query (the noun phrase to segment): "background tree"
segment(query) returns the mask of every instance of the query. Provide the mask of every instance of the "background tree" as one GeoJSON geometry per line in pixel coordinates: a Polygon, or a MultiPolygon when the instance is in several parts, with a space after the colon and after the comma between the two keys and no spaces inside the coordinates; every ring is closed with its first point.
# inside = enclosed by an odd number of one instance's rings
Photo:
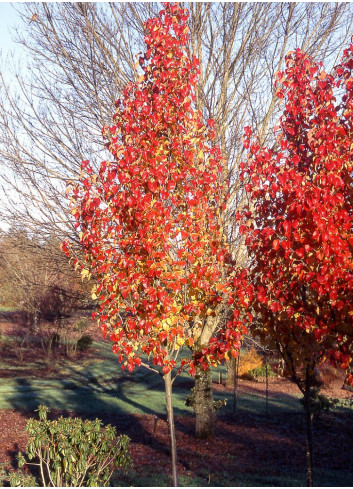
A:
{"type": "MultiPolygon", "coordinates": [[[[137,80],[138,72],[132,53],[143,50],[143,21],[157,13],[160,7],[158,3],[64,3],[22,3],[18,8],[23,21],[17,33],[17,39],[24,49],[27,65],[25,71],[15,66],[13,78],[8,77],[10,60],[5,61],[1,76],[2,89],[0,99],[0,154],[5,166],[1,176],[4,199],[0,214],[3,220],[13,225],[20,224],[40,236],[54,234],[79,241],[63,199],[66,181],[79,175],[81,161],[88,156],[94,168],[106,157],[100,143],[100,128],[111,120],[113,103],[127,82],[137,80]],[[35,13],[37,19],[28,23],[35,13]]],[[[244,125],[251,124],[264,141],[272,138],[271,127],[278,111],[278,100],[271,88],[274,74],[282,66],[286,50],[299,46],[314,56],[329,59],[332,65],[337,53],[351,31],[352,7],[349,3],[262,3],[184,3],[190,10],[189,26],[191,39],[190,52],[199,58],[200,77],[196,94],[196,105],[206,118],[215,119],[217,142],[228,162],[222,171],[224,181],[230,180],[230,195],[222,217],[232,252],[240,264],[247,257],[234,223],[234,213],[244,196],[241,182],[238,177],[242,151],[241,135],[244,125]]],[[[210,373],[206,370],[203,384],[211,385],[210,373]]]]}
{"type": "Polygon", "coordinates": [[[253,305],[255,313],[254,334],[259,335],[264,343],[279,350],[293,379],[304,396],[307,417],[308,463],[308,485],[312,485],[312,435],[311,390],[315,382],[315,367],[328,356],[334,364],[346,370],[351,362],[353,342],[353,294],[352,253],[353,247],[352,166],[352,99],[353,44],[345,50],[342,63],[336,67],[331,76],[299,49],[286,55],[286,70],[278,74],[276,95],[283,101],[283,115],[277,128],[276,145],[272,149],[260,146],[256,138],[252,137],[250,128],[246,126],[244,144],[249,150],[248,161],[242,164],[249,204],[243,210],[240,232],[246,236],[246,244],[250,259],[249,279],[253,285],[253,305]]]}
{"type": "Polygon", "coordinates": [[[3,233],[0,240],[0,295],[2,303],[15,307],[17,311],[21,312],[25,320],[25,338],[30,336],[39,338],[43,348],[50,357],[53,334],[60,335],[65,327],[65,320],[82,302],[86,294],[84,288],[79,282],[76,276],[60,251],[58,241],[54,238],[45,242],[36,239],[18,231],[11,230],[7,233],[3,233]]]}

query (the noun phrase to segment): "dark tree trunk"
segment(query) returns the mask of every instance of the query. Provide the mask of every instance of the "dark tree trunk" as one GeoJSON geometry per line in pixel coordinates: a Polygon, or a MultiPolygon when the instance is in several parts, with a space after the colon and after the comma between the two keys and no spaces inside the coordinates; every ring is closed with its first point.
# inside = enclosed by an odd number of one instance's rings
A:
{"type": "Polygon", "coordinates": [[[231,358],[228,363],[227,366],[227,372],[226,385],[229,386],[233,387],[235,385],[236,367],[236,358],[231,358]]]}
{"type": "Polygon", "coordinates": [[[306,423],[307,445],[307,451],[306,455],[307,465],[307,486],[312,488],[313,484],[313,443],[312,424],[313,418],[311,402],[310,389],[310,378],[308,374],[306,374],[305,385],[304,397],[304,401],[306,416],[306,423]]]}
{"type": "Polygon", "coordinates": [[[237,405],[238,388],[239,370],[240,357],[238,356],[239,357],[235,358],[235,374],[234,379],[233,398],[233,413],[234,417],[236,415],[237,405]]]}
{"type": "Polygon", "coordinates": [[[227,374],[226,385],[233,387],[233,415],[237,414],[236,413],[237,405],[238,383],[238,378],[239,364],[240,358],[238,355],[238,357],[230,359],[227,365],[227,374]]]}
{"type": "Polygon", "coordinates": [[[212,379],[212,373],[210,368],[205,371],[200,367],[197,367],[195,378],[195,386],[194,390],[195,396],[195,404],[194,406],[196,418],[196,437],[199,438],[206,439],[214,436],[214,421],[213,402],[212,379]]]}
{"type": "Polygon", "coordinates": [[[163,377],[165,384],[166,404],[169,430],[171,451],[172,465],[172,475],[173,487],[178,487],[177,468],[177,455],[176,440],[175,431],[174,416],[172,396],[172,385],[171,374],[170,372],[163,377]]]}

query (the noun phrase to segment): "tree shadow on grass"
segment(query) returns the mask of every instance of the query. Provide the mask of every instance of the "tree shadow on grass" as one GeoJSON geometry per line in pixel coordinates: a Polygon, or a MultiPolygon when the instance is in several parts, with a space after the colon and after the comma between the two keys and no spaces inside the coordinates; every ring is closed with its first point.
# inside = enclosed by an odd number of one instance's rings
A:
{"type": "MultiPolygon", "coordinates": [[[[148,445],[157,453],[169,455],[169,444],[167,438],[153,437],[153,420],[144,421],[132,413],[157,416],[166,421],[166,415],[164,397],[164,383],[162,378],[141,368],[131,373],[122,374],[119,370],[119,366],[116,362],[116,375],[108,357],[106,365],[97,364],[93,369],[87,368],[78,371],[73,364],[65,367],[66,379],[54,380],[36,380],[32,383],[27,379],[17,379],[17,384],[14,395],[8,399],[12,407],[33,412],[40,404],[44,404],[54,411],[54,415],[78,415],[87,419],[100,418],[105,424],[109,423],[116,427],[118,432],[127,434],[134,443],[148,445]]],[[[188,394],[193,384],[192,380],[187,377],[179,377],[174,384],[174,393],[178,398],[179,406],[175,410],[177,431],[182,434],[185,426],[179,421],[180,417],[190,413],[190,409],[184,408],[181,397],[188,394]]]]}
{"type": "MultiPolygon", "coordinates": [[[[156,411],[150,406],[146,406],[145,401],[150,389],[142,385],[137,392],[130,376],[119,376],[105,384],[85,370],[78,373],[74,368],[68,368],[68,378],[64,380],[36,380],[32,382],[26,378],[22,379],[18,378],[12,387],[12,391],[6,402],[13,408],[24,412],[37,418],[35,411],[40,404],[45,404],[51,411],[50,417],[55,418],[61,415],[66,416],[79,416],[85,419],[101,419],[104,424],[110,424],[116,427],[118,433],[127,434],[134,443],[150,446],[153,451],[169,455],[169,444],[155,440],[151,429],[152,423],[142,423],[139,417],[128,411],[133,411],[149,415],[155,415],[156,411]]],[[[149,386],[159,395],[164,386],[162,379],[157,379],[157,383],[149,386]]],[[[18,451],[16,446],[8,452],[13,462],[16,466],[15,456],[18,451]]],[[[166,417],[159,412],[159,417],[166,417]]]]}
{"type": "Polygon", "coordinates": [[[24,315],[24,314],[17,310],[9,308],[8,309],[4,308],[0,310],[0,321],[4,321],[14,323],[18,322],[18,321],[23,319],[24,315]]]}

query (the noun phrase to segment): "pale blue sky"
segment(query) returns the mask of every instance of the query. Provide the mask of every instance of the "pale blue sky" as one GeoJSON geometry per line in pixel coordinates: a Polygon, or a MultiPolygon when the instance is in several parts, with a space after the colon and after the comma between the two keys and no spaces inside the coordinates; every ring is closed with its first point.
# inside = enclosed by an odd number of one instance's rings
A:
{"type": "Polygon", "coordinates": [[[0,2],[0,49],[5,57],[12,48],[12,50],[16,48],[16,44],[11,41],[11,35],[10,28],[18,24],[19,24],[19,17],[16,11],[12,5],[8,2],[0,2]]]}

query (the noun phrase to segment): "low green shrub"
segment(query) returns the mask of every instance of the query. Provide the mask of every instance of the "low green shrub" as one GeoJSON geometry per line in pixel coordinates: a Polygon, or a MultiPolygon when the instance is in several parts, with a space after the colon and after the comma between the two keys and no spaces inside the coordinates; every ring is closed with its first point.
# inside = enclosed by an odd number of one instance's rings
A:
{"type": "MultiPolygon", "coordinates": [[[[318,417],[324,412],[328,412],[336,407],[337,400],[328,398],[328,397],[320,392],[320,388],[316,387],[311,390],[310,394],[311,402],[311,410],[314,416],[318,417]]],[[[304,396],[300,401],[303,406],[305,405],[304,396]]]]}
{"type": "Polygon", "coordinates": [[[39,470],[41,478],[41,484],[46,487],[95,487],[108,485],[113,472],[118,469],[125,469],[132,465],[128,450],[129,439],[125,434],[117,437],[115,428],[110,425],[104,426],[100,420],[91,421],[78,418],[61,418],[51,421],[47,419],[48,407],[39,405],[39,420],[29,419],[26,426],[26,430],[30,435],[27,443],[25,456],[21,452],[17,455],[20,468],[26,464],[39,466],[39,470]]]}
{"type": "MultiPolygon", "coordinates": [[[[248,373],[251,377],[255,379],[262,378],[266,377],[266,365],[262,365],[261,367],[258,367],[251,370],[248,373]]],[[[269,364],[267,367],[267,373],[269,378],[274,377],[276,377],[276,373],[273,370],[269,364]]]]}
{"type": "Polygon", "coordinates": [[[7,486],[14,487],[35,487],[37,486],[35,477],[25,473],[24,471],[20,469],[16,471],[9,470],[6,464],[2,463],[0,466],[0,486],[3,487],[7,486]]]}
{"type": "Polygon", "coordinates": [[[91,346],[93,341],[90,335],[83,335],[82,337],[78,339],[77,344],[77,349],[80,351],[87,351],[90,346],[91,346]]]}

